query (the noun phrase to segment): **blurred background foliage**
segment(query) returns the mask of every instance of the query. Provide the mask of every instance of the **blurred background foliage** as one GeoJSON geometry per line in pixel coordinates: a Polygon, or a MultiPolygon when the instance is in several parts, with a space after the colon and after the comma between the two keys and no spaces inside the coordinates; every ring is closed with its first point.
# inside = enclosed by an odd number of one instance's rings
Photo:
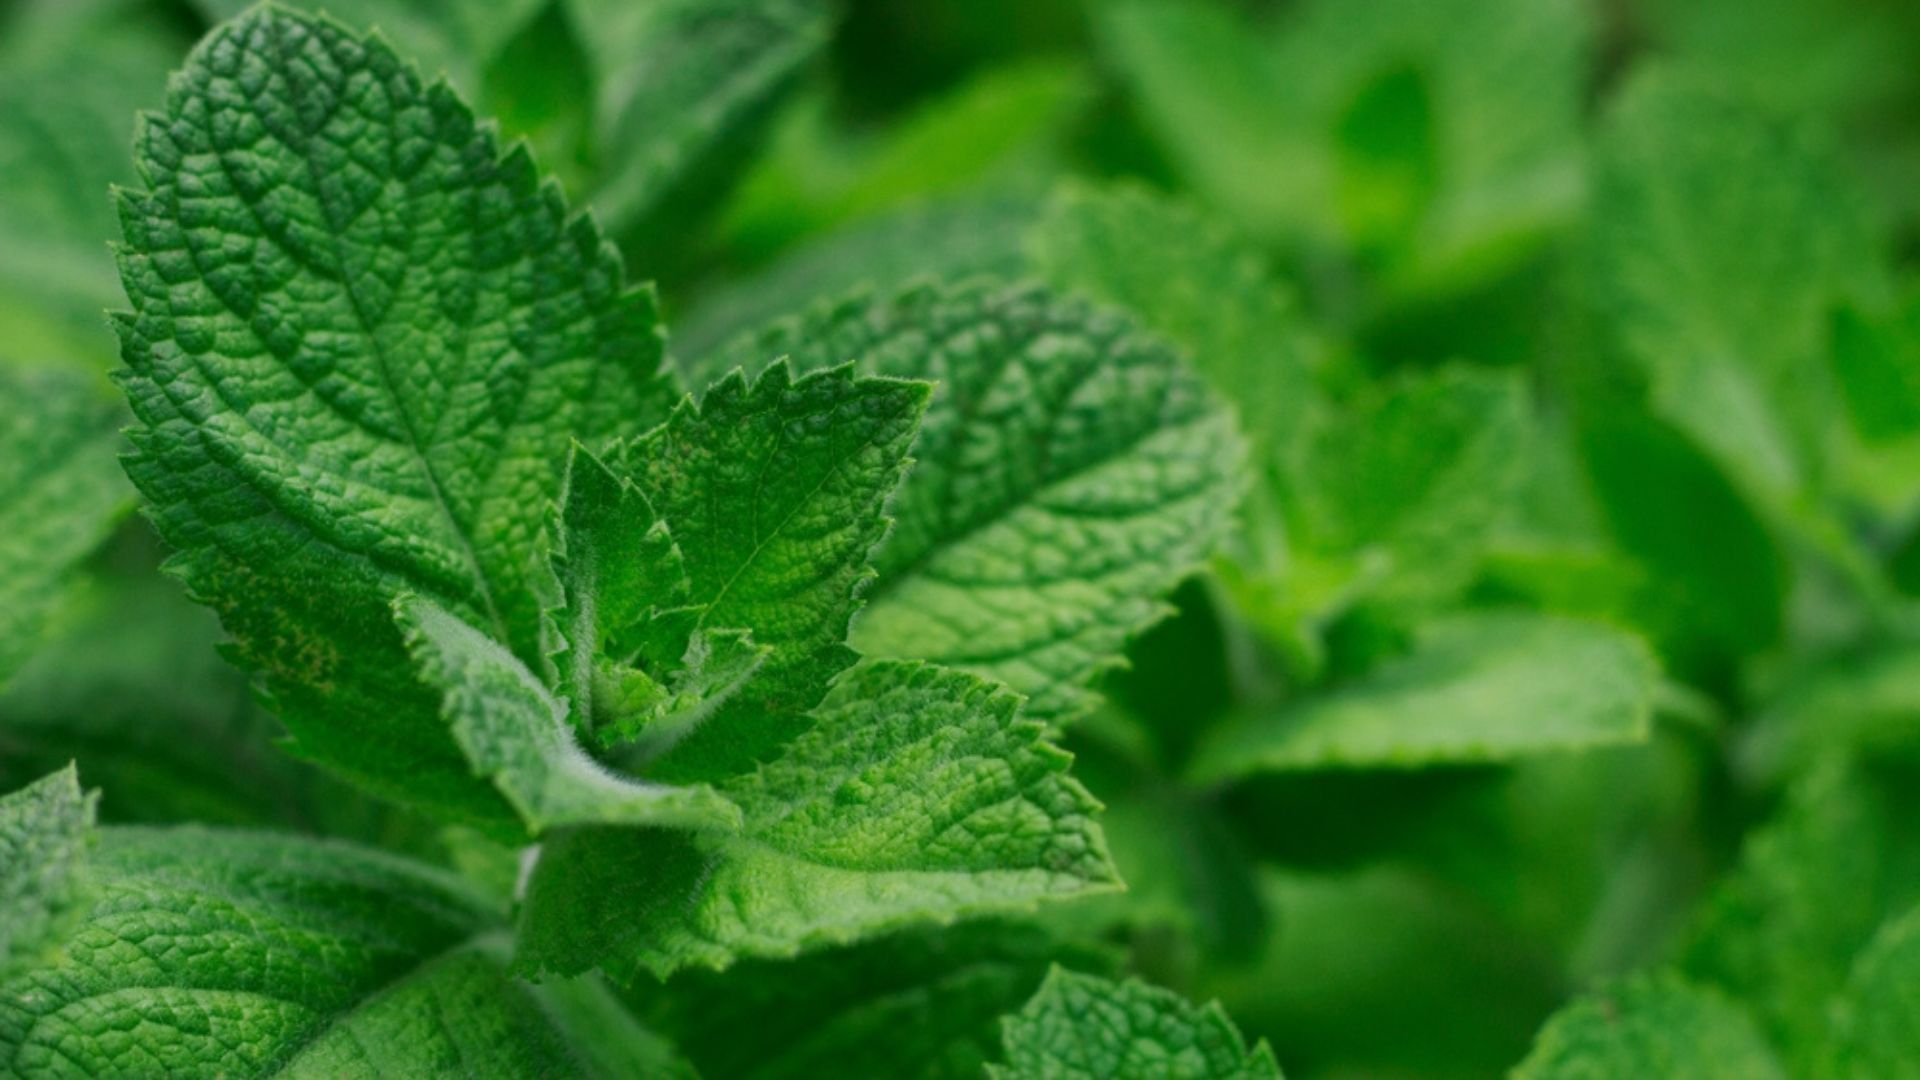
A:
{"type": "MultiPolygon", "coordinates": [[[[1920,71],[1920,4],[1880,0],[331,0],[310,5],[383,32],[530,144],[664,297],[671,355],[697,391],[725,344],[765,322],[861,290],[893,291],[921,277],[1033,277],[1122,308],[1183,349],[1239,411],[1257,462],[1240,542],[1197,577],[1068,734],[1132,890],[1012,928],[959,927],[631,992],[713,1074],[800,1074],[883,1024],[902,1039],[903,1060],[862,1062],[875,1075],[962,1073],[991,1051],[991,1020],[1026,997],[1050,959],[1135,972],[1226,1006],[1296,1076],[1474,1076],[1510,1067],[1571,994],[1656,966],[1739,999],[1785,1061],[1804,1066],[1861,950],[1920,894],[1912,809],[1920,742],[1920,71]],[[745,1056],[734,1034],[750,1023],[776,1046],[745,1056]]],[[[0,603],[0,788],[11,789],[76,756],[110,819],[276,824],[423,852],[510,887],[513,855],[379,807],[272,748],[272,724],[214,652],[218,629],[155,571],[160,556],[118,475],[91,477],[91,503],[59,509],[69,551],[0,603]]],[[[32,379],[77,403],[111,402],[114,184],[131,183],[131,131],[195,38],[239,0],[0,0],[0,414],[32,379]]],[[[0,499],[0,529],[25,529],[32,501],[0,499]]],[[[112,459],[113,419],[102,415],[98,460],[112,459]]],[[[0,491],[29,485],[0,459],[0,491]]]]}

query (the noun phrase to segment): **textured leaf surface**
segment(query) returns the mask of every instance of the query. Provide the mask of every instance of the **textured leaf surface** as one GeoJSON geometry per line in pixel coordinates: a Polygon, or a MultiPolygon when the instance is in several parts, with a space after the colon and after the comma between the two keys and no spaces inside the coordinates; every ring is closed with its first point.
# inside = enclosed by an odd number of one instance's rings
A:
{"type": "Polygon", "coordinates": [[[1001,1018],[1029,1000],[1055,960],[1107,970],[1115,958],[1107,951],[1067,944],[1030,922],[987,920],[943,928],[912,931],[845,948],[820,951],[794,960],[746,962],[722,973],[688,972],[674,976],[659,1024],[706,1075],[802,1080],[823,1075],[881,1080],[912,1076],[933,1080],[978,1080],[984,1064],[1000,1057],[1001,1018]]]}
{"type": "Polygon", "coordinates": [[[457,881],[385,855],[353,847],[250,833],[184,829],[104,829],[91,861],[95,903],[58,960],[0,984],[0,1070],[19,1075],[320,1076],[469,1073],[477,1061],[501,1075],[647,1076],[670,1066],[658,1041],[637,1028],[593,985],[529,987],[504,975],[503,945],[489,933],[497,916],[457,881]]]}
{"type": "Polygon", "coordinates": [[[1841,300],[1872,295],[1875,252],[1852,195],[1834,169],[1803,135],[1724,93],[1673,72],[1655,71],[1629,84],[1603,133],[1596,168],[1592,253],[1596,305],[1609,314],[1620,351],[1646,375],[1658,411],[1698,439],[1748,490],[1778,496],[1802,492],[1820,480],[1822,450],[1838,403],[1826,352],[1832,306],[1841,300]]]}
{"type": "Polygon", "coordinates": [[[576,741],[565,703],[555,698],[526,667],[497,642],[430,601],[405,596],[396,603],[396,617],[424,683],[441,689],[445,720],[476,773],[491,780],[520,815],[530,834],[538,835],[556,827],[593,824],[725,828],[737,826],[740,814],[727,800],[706,787],[682,788],[620,777],[595,761],[576,741]]]}
{"type": "Polygon", "coordinates": [[[83,913],[86,899],[86,857],[96,811],[97,795],[82,793],[72,767],[0,798],[0,981],[22,968],[33,965],[58,945],[68,925],[83,913]]]}
{"type": "MultiPolygon", "coordinates": [[[[288,7],[315,14],[325,13],[360,31],[377,31],[403,53],[414,58],[428,78],[444,75],[466,96],[480,93],[481,69],[538,10],[542,0],[438,0],[426,4],[395,0],[276,0],[288,7]]],[[[256,5],[256,0],[192,0],[213,21],[236,18],[256,5]]]]}
{"type": "Polygon", "coordinates": [[[995,1077],[1040,1080],[1131,1080],[1174,1077],[1184,1080],[1277,1080],[1281,1073],[1265,1041],[1249,1050],[1241,1034],[1217,1002],[1197,1007],[1174,993],[1136,980],[1117,982],[1055,968],[1032,1000],[1005,1022],[1006,1064],[991,1070],[995,1077]]]}
{"type": "Polygon", "coordinates": [[[1561,1010],[1544,1026],[1531,1053],[1514,1071],[1515,1080],[1628,1080],[1652,1076],[1697,1077],[1706,1080],[1764,1080],[1786,1076],[1754,1021],[1735,1003],[1716,992],[1691,985],[1673,975],[1658,975],[1635,978],[1600,989],[1561,1010]]]}
{"type": "Polygon", "coordinates": [[[1074,187],[1057,194],[1029,234],[1027,246],[1035,273],[1062,291],[1077,291],[1132,312],[1146,327],[1185,349],[1216,390],[1234,401],[1250,438],[1262,444],[1262,463],[1273,469],[1322,403],[1315,377],[1319,351],[1290,290],[1274,276],[1254,249],[1210,217],[1140,188],[1104,190],[1074,187]]]}
{"type": "Polygon", "coordinates": [[[1127,639],[1164,614],[1164,596],[1223,540],[1241,484],[1243,449],[1231,419],[1173,350],[1120,317],[1033,288],[982,285],[919,288],[885,301],[852,300],[735,341],[728,354],[743,364],[786,353],[804,368],[857,359],[868,371],[933,380],[939,384],[914,450],[916,469],[892,507],[898,524],[875,560],[880,575],[853,630],[852,645],[868,655],[932,660],[998,679],[1029,696],[1028,714],[1053,720],[1069,716],[1088,703],[1087,684],[1117,662],[1127,639]]]}
{"type": "Polygon", "coordinates": [[[386,601],[401,590],[432,597],[507,645],[528,665],[542,664],[542,596],[534,549],[573,437],[593,445],[656,422],[670,399],[649,294],[624,288],[619,262],[588,220],[570,215],[521,150],[504,155],[445,84],[426,85],[383,44],[285,9],[260,8],[212,32],[171,88],[166,113],[143,124],[138,154],[146,190],[122,195],[122,275],[135,311],[119,319],[127,392],[140,423],[129,468],[192,591],[220,610],[243,661],[261,672],[302,752],[382,792],[464,819],[497,824],[504,808],[468,775],[426,692],[410,680],[386,601]]]}
{"type": "Polygon", "coordinates": [[[1391,660],[1354,683],[1298,699],[1270,712],[1243,716],[1219,728],[1196,752],[1192,772],[1199,779],[1218,781],[1271,771],[1372,767],[1406,768],[1445,763],[1503,761],[1538,753],[1638,741],[1647,737],[1658,670],[1650,654],[1634,636],[1595,624],[1530,614],[1462,614],[1423,627],[1408,655],[1391,660]]]}
{"type": "Polygon", "coordinates": [[[769,652],[753,679],[682,743],[662,766],[671,774],[713,779],[733,775],[775,755],[784,741],[805,727],[804,712],[819,701],[829,681],[856,658],[844,641],[863,586],[873,576],[868,555],[889,526],[885,508],[902,476],[930,387],[900,380],[859,378],[847,367],[796,377],[781,363],[750,382],[738,374],[711,388],[701,404],[685,403],[665,425],[626,448],[623,466],[667,524],[685,556],[689,603],[698,609],[694,630],[744,628],[769,652]]]}
{"type": "Polygon", "coordinates": [[[120,418],[91,381],[78,376],[10,371],[0,366],[0,686],[37,647],[70,588],[76,564],[102,542],[130,503],[113,457],[120,443],[115,431],[120,418]]]}
{"type": "Polygon", "coordinates": [[[747,817],[739,835],[578,830],[558,834],[544,847],[520,918],[523,965],[576,972],[597,965],[624,979],[641,967],[662,976],[690,964],[718,968],[744,957],[779,957],[923,923],[1031,909],[1037,901],[1109,887],[1115,879],[1092,814],[1098,805],[1066,772],[1069,757],[1044,741],[1040,724],[1020,718],[1014,695],[963,673],[911,662],[873,662],[845,673],[813,716],[813,725],[775,761],[717,786],[747,817]]]}

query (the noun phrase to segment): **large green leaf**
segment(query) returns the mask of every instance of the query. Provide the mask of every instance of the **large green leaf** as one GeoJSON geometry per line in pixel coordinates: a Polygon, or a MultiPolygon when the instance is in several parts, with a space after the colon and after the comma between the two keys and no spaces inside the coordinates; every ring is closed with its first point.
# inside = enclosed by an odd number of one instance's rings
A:
{"type": "Polygon", "coordinates": [[[571,973],[598,966],[623,979],[642,969],[662,976],[688,966],[724,967],[738,959],[784,956],[925,923],[946,923],[962,917],[1031,910],[1038,901],[1106,889],[1117,883],[1092,814],[1098,805],[1066,772],[1069,757],[1044,741],[1042,726],[1019,716],[1016,696],[972,676],[917,662],[865,663],[843,674],[802,733],[777,760],[717,786],[746,816],[739,834],[588,829],[559,832],[543,846],[520,916],[521,965],[571,973]]]}
{"type": "Polygon", "coordinates": [[[431,1075],[470,1072],[475,1061],[502,1075],[652,1076],[680,1071],[664,1044],[641,1028],[593,981],[530,986],[509,978],[495,911],[455,878],[370,850],[246,831],[103,829],[86,865],[92,904],[58,957],[0,982],[0,1069],[15,1075],[312,1076],[431,1075]]]}
{"type": "Polygon", "coordinates": [[[1264,1040],[1250,1050],[1236,1027],[1217,1002],[1197,1007],[1174,993],[1136,980],[1118,982],[1055,968],[1030,1002],[1006,1021],[1006,1065],[990,1067],[990,1075],[1007,1080],[1145,1080],[1170,1076],[1190,1080],[1278,1080],[1281,1072],[1264,1040]]]}
{"type": "Polygon", "coordinates": [[[1596,624],[1531,613],[1459,614],[1421,627],[1410,651],[1351,683],[1231,719],[1207,737],[1195,754],[1191,773],[1202,781],[1232,780],[1260,773],[1337,768],[1415,768],[1439,764],[1503,761],[1535,754],[1644,740],[1648,736],[1658,668],[1644,645],[1629,634],[1596,624]]]}
{"type": "Polygon", "coordinates": [[[1003,681],[1029,697],[1029,714],[1058,720],[1086,707],[1090,682],[1118,662],[1127,639],[1164,614],[1164,596],[1223,541],[1240,488],[1243,450],[1232,419],[1172,349],[1123,318],[1028,286],[973,285],[917,288],[887,300],[853,299],[738,339],[727,352],[744,364],[787,353],[804,368],[855,360],[872,372],[933,380],[939,385],[914,448],[916,469],[892,507],[898,523],[875,559],[880,575],[853,630],[852,645],[870,655],[934,660],[1003,681]]]}
{"type": "Polygon", "coordinates": [[[671,402],[649,293],[624,287],[619,261],[588,219],[571,215],[522,150],[500,155],[493,136],[443,83],[428,86],[379,39],[363,39],[331,22],[267,6],[214,30],[170,88],[166,113],[143,123],[138,154],[146,190],[122,193],[122,272],[134,312],[117,317],[127,367],[122,379],[139,421],[129,468],[192,591],[220,611],[243,663],[260,672],[301,752],[378,791],[459,819],[499,826],[505,806],[471,775],[441,724],[434,695],[411,679],[387,600],[402,590],[433,598],[541,669],[545,577],[534,553],[573,438],[596,444],[655,424],[671,402]]]}

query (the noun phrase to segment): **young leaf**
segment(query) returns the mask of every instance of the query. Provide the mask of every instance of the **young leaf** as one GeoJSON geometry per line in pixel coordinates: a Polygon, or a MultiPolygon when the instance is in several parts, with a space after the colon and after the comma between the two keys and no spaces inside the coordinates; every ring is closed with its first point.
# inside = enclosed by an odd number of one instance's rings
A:
{"type": "Polygon", "coordinates": [[[0,368],[0,444],[0,686],[4,684],[35,649],[66,596],[76,565],[104,540],[131,501],[113,463],[120,414],[96,390],[91,380],[53,372],[33,373],[0,368]]]}
{"type": "Polygon", "coordinates": [[[789,352],[804,369],[856,358],[871,372],[935,380],[939,386],[915,447],[916,469],[892,508],[898,523],[875,559],[879,577],[853,630],[852,646],[869,655],[931,660],[1000,680],[1028,696],[1027,714],[1050,720],[1066,719],[1089,704],[1088,684],[1119,661],[1125,642],[1165,613],[1163,597],[1223,541],[1241,485],[1243,449],[1233,422],[1174,351],[1121,317],[1028,286],[919,287],[887,301],[852,300],[737,340],[727,353],[744,362],[789,352]]]}
{"type": "Polygon", "coordinates": [[[1411,651],[1347,686],[1294,700],[1269,711],[1241,716],[1210,733],[1196,752],[1191,774],[1205,783],[1236,779],[1259,773],[1334,768],[1410,768],[1450,763],[1506,761],[1532,754],[1638,741],[1647,737],[1658,668],[1645,646],[1631,635],[1599,625],[1549,616],[1514,613],[1459,614],[1422,627],[1411,651]]]}
{"type": "Polygon", "coordinates": [[[737,827],[741,814],[731,803],[705,786],[680,788],[619,777],[594,761],[576,741],[565,703],[555,698],[522,663],[497,642],[429,600],[408,596],[395,601],[395,617],[424,684],[441,689],[446,722],[476,774],[493,782],[535,836],[557,827],[597,824],[721,828],[737,827]]]}
{"type": "Polygon", "coordinates": [[[1069,757],[1044,741],[1041,725],[1019,717],[1016,696],[973,676],[918,662],[865,663],[843,674],[812,717],[812,726],[775,761],[717,786],[747,818],[738,835],[586,829],[559,833],[543,847],[520,917],[521,965],[572,973],[597,965],[623,979],[644,968],[659,976],[693,965],[721,968],[743,957],[777,957],[929,922],[1029,910],[1039,901],[1109,888],[1116,882],[1092,814],[1098,805],[1066,772],[1069,757]]]}
{"type": "Polygon", "coordinates": [[[542,574],[534,553],[573,438],[597,445],[657,422],[671,401],[650,294],[624,287],[619,261],[587,218],[569,216],[555,187],[541,183],[524,149],[501,155],[491,134],[443,82],[428,86],[378,38],[364,39],[327,20],[263,6],[212,32],[171,87],[166,113],[142,124],[138,155],[146,191],[121,193],[122,275],[135,311],[119,317],[126,391],[140,422],[128,467],[191,590],[221,612],[241,661],[261,674],[301,752],[375,790],[458,819],[502,827],[505,807],[471,776],[440,722],[435,695],[414,683],[387,602],[400,591],[427,595],[506,645],[532,669],[544,664],[542,574]]]}
{"type": "Polygon", "coordinates": [[[1706,1080],[1766,1080],[1786,1075],[1752,1018],[1738,1005],[1712,990],[1693,986],[1677,976],[1666,974],[1632,978],[1595,991],[1557,1012],[1540,1033],[1531,1054],[1513,1071],[1514,1080],[1624,1080],[1650,1076],[1697,1077],[1706,1080]]]}
{"type": "Polygon", "coordinates": [[[1177,1076],[1189,1080],[1279,1080],[1280,1070],[1264,1040],[1249,1050],[1240,1032],[1217,1002],[1198,1007],[1171,992],[1134,979],[1120,983],[1055,967],[1029,1004],[1005,1021],[1006,1065],[989,1067],[991,1075],[1002,1080],[1134,1080],[1177,1076]]]}
{"type": "Polygon", "coordinates": [[[804,713],[819,701],[829,681],[856,658],[844,642],[860,590],[872,576],[868,555],[887,530],[886,507],[900,479],[931,388],[919,382],[856,377],[848,366],[797,377],[779,363],[750,382],[738,373],[711,387],[700,404],[686,403],[662,426],[626,448],[621,465],[666,522],[683,553],[697,629],[745,628],[768,653],[756,673],[661,762],[661,774],[719,780],[774,756],[782,744],[805,726],[804,713]]]}
{"type": "Polygon", "coordinates": [[[476,1060],[505,1075],[655,1076],[678,1068],[658,1039],[641,1029],[593,982],[533,987],[509,979],[495,911],[462,884],[446,875],[369,850],[257,832],[103,829],[89,865],[95,903],[58,958],[0,983],[0,1070],[12,1075],[335,1076],[385,1072],[419,1076],[469,1071],[476,1060]]]}
{"type": "Polygon", "coordinates": [[[35,966],[57,947],[71,924],[84,914],[87,896],[86,859],[97,807],[98,793],[82,793],[73,766],[0,798],[0,985],[21,968],[35,966]]]}

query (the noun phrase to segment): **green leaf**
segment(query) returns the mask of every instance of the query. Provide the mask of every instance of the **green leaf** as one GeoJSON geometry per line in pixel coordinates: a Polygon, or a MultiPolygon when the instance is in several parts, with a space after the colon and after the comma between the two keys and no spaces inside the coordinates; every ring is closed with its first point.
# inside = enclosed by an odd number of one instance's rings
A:
{"type": "Polygon", "coordinates": [[[555,188],[542,184],[523,149],[500,155],[493,136],[443,83],[427,86],[378,39],[363,39],[328,21],[265,6],[213,31],[172,86],[166,114],[143,123],[138,153],[146,191],[121,193],[122,273],[135,311],[116,319],[127,367],[121,377],[139,422],[128,467],[192,592],[220,611],[243,664],[260,673],[300,752],[376,791],[456,819],[504,829],[506,807],[471,775],[439,718],[436,695],[412,680],[387,602],[401,591],[430,597],[495,638],[536,671],[544,664],[545,571],[535,552],[573,438],[595,446],[658,421],[671,401],[650,294],[624,288],[619,261],[588,218],[569,216],[555,188]]]}
{"type": "Polygon", "coordinates": [[[1197,1007],[1174,993],[1136,980],[1116,982],[1055,967],[1032,1000],[1005,1022],[1006,1065],[990,1068],[991,1075],[1002,1078],[1131,1080],[1175,1076],[1188,1080],[1251,1080],[1262,1077],[1278,1080],[1281,1072],[1264,1040],[1249,1050],[1239,1031],[1217,1002],[1197,1007]]]}
{"type": "Polygon", "coordinates": [[[1749,836],[1737,867],[1708,899],[1683,945],[1682,962],[1689,975],[1717,983],[1751,1003],[1759,1019],[1799,1064],[1809,1061],[1826,1036],[1829,1001],[1843,986],[1859,952],[1886,920],[1920,900],[1920,861],[1915,860],[1914,810],[1906,779],[1877,775],[1830,759],[1795,783],[1775,819],[1749,836]]]}
{"type": "Polygon", "coordinates": [[[1406,287],[1424,287],[1448,276],[1473,278],[1509,265],[1578,204],[1579,125],[1591,28],[1583,6],[1566,0],[1381,0],[1360,4],[1323,0],[1291,6],[1269,26],[1249,26],[1223,3],[1188,0],[1132,0],[1100,7],[1101,40],[1151,131],[1195,190],[1260,237],[1388,247],[1394,271],[1406,287]],[[1354,128],[1396,83],[1430,112],[1430,132],[1355,155],[1354,128]],[[1395,173],[1431,173],[1432,187],[1382,221],[1376,212],[1361,212],[1356,196],[1395,173]]]}
{"type": "Polygon", "coordinates": [[[114,217],[108,189],[135,178],[127,153],[133,134],[135,113],[163,83],[188,43],[170,22],[136,0],[75,0],[15,6],[0,37],[0,178],[4,178],[4,197],[0,197],[0,366],[59,367],[91,374],[108,370],[113,362],[112,338],[103,327],[100,313],[119,297],[112,259],[103,241],[113,232],[114,217]]]}
{"type": "Polygon", "coordinates": [[[720,974],[693,971],[675,975],[659,1024],[706,1075],[750,1077],[760,1080],[802,1080],[823,1075],[880,1080],[910,1076],[936,1080],[978,1080],[985,1063],[999,1058],[1001,1018],[1030,999],[1055,960],[1110,971],[1115,958],[1111,950],[1066,944],[1041,927],[1022,922],[988,920],[935,930],[912,931],[845,948],[819,951],[794,960],[745,962],[720,974]]]}
{"type": "Polygon", "coordinates": [[[1628,83],[1605,126],[1596,157],[1590,249],[1593,304],[1606,315],[1614,348],[1646,378],[1655,410],[1691,435],[1751,493],[1779,500],[1820,489],[1826,448],[1840,404],[1828,358],[1831,310],[1843,300],[1879,301],[1878,255],[1857,201],[1834,166],[1803,134],[1722,91],[1674,72],[1655,70],[1628,83]]]}
{"type": "Polygon", "coordinates": [[[588,449],[574,445],[551,560],[562,591],[563,605],[556,613],[557,629],[564,648],[556,689],[566,699],[573,724],[584,736],[601,727],[607,704],[597,695],[599,666],[606,658],[629,664],[635,658],[619,644],[656,613],[684,606],[689,588],[684,559],[665,523],[633,483],[615,474],[588,449]]]}
{"type": "Polygon", "coordinates": [[[1669,973],[1628,979],[1591,992],[1555,1014],[1540,1033],[1531,1054],[1514,1070],[1515,1080],[1631,1080],[1650,1076],[1696,1077],[1706,1080],[1761,1080],[1786,1076],[1756,1025],[1740,1006],[1714,991],[1694,986],[1669,973]]]}
{"type": "Polygon", "coordinates": [[[89,379],[52,372],[29,373],[0,369],[0,399],[9,405],[0,411],[0,687],[41,643],[72,590],[77,564],[101,544],[131,502],[114,461],[121,415],[89,379]]]}
{"type": "Polygon", "coordinates": [[[1920,1057],[1920,1004],[1912,990],[1920,976],[1920,908],[1887,923],[1859,957],[1832,1015],[1832,1027],[1824,1074],[1836,1077],[1911,1076],[1920,1057]]]}
{"type": "Polygon", "coordinates": [[[591,824],[701,828],[735,828],[741,815],[731,803],[704,786],[686,788],[655,784],[619,776],[599,764],[576,742],[565,702],[555,698],[527,668],[500,644],[431,601],[409,596],[396,600],[395,617],[423,682],[442,691],[444,717],[475,772],[491,781],[522,818],[531,836],[556,828],[591,824]]]}
{"type": "Polygon", "coordinates": [[[779,957],[934,921],[1031,910],[1038,901],[1106,889],[1116,882],[1092,814],[1098,805],[1066,772],[1069,757],[1044,741],[1041,725],[1019,717],[1016,696],[974,677],[927,664],[882,661],[863,664],[843,674],[812,717],[812,727],[790,743],[781,758],[716,786],[746,814],[738,835],[594,829],[559,832],[543,847],[519,921],[523,967],[572,973],[597,965],[623,979],[644,968],[661,977],[690,965],[722,968],[740,958],[779,957]]]}
{"type": "Polygon", "coordinates": [[[595,984],[528,986],[507,977],[496,912],[458,880],[390,856],[342,844],[194,828],[164,829],[103,829],[89,865],[95,904],[58,959],[0,984],[0,1070],[19,1075],[320,1076],[467,1073],[478,1060],[502,1075],[656,1076],[675,1067],[660,1041],[640,1028],[595,984]]]}
{"type": "Polygon", "coordinates": [[[908,465],[907,455],[931,389],[923,383],[856,377],[848,366],[797,377],[780,363],[750,382],[739,372],[710,388],[701,404],[682,404],[667,423],[626,448],[621,465],[667,524],[683,553],[690,586],[688,602],[698,610],[693,629],[747,629],[768,652],[757,672],[660,763],[661,774],[719,780],[770,757],[806,724],[804,713],[819,701],[831,679],[856,659],[844,639],[861,590],[873,574],[868,555],[887,530],[887,504],[908,465]]]}
{"type": "Polygon", "coordinates": [[[68,928],[84,914],[87,900],[86,860],[98,801],[97,793],[82,793],[75,769],[71,767],[0,798],[0,984],[19,969],[38,964],[53,955],[68,928]]]}
{"type": "Polygon", "coordinates": [[[892,508],[898,522],[875,560],[880,577],[853,629],[852,645],[868,655],[931,660],[997,679],[1028,695],[1028,714],[1053,721],[1069,717],[1090,704],[1089,684],[1119,661],[1125,641],[1165,614],[1163,597],[1224,540],[1241,484],[1242,447],[1233,422],[1172,349],[1123,318],[1033,287],[980,284],[916,288],[887,301],[851,300],[737,340],[726,352],[741,362],[788,353],[805,369],[852,358],[876,373],[934,380],[939,384],[914,450],[917,467],[892,508]]]}
{"type": "Polygon", "coordinates": [[[1771,534],[1729,476],[1687,432],[1643,409],[1610,401],[1577,416],[1577,437],[1582,460],[1605,527],[1615,543],[1635,561],[1641,579],[1629,590],[1633,619],[1658,641],[1677,669],[1686,670],[1757,650],[1777,640],[1782,627],[1789,572],[1771,534]]]}
{"type": "Polygon", "coordinates": [[[1213,218],[1135,186],[1108,190],[1068,187],[1050,200],[1043,218],[1030,230],[1027,246],[1035,273],[1062,291],[1078,291],[1133,313],[1146,327],[1185,349],[1215,389],[1235,402],[1249,437],[1260,444],[1267,469],[1279,468],[1318,409],[1326,407],[1316,377],[1321,357],[1293,294],[1264,263],[1258,251],[1213,218]]]}
{"type": "Polygon", "coordinates": [[[725,192],[723,180],[741,163],[778,102],[829,39],[832,10],[819,0],[669,0],[640,4],[609,0],[565,0],[564,9],[572,17],[597,78],[596,125],[601,164],[590,201],[614,231],[659,230],[677,217],[725,192]]]}
{"type": "Polygon", "coordinates": [[[1400,768],[1511,760],[1534,754],[1640,741],[1647,737],[1659,668],[1638,638],[1604,626],[1551,616],[1516,613],[1459,614],[1427,624],[1418,630],[1411,650],[1352,683],[1230,720],[1205,738],[1196,752],[1191,775],[1205,783],[1237,779],[1259,773],[1336,768],[1400,768]]]}

